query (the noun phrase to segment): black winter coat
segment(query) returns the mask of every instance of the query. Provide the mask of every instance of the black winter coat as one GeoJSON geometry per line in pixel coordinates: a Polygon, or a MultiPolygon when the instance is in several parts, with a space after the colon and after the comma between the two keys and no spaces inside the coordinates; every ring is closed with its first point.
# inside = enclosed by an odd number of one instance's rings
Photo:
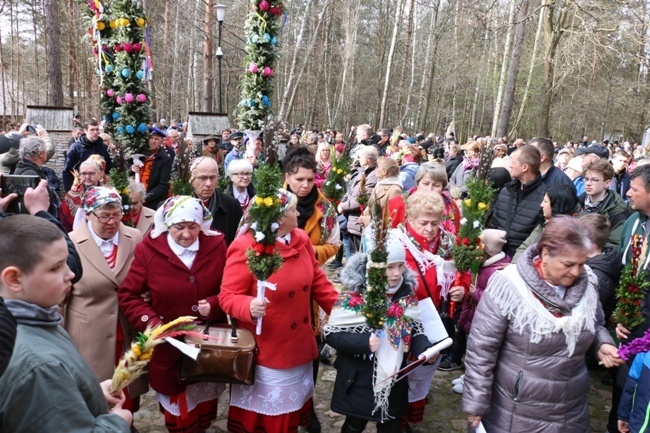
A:
{"type": "Polygon", "coordinates": [[[508,256],[513,257],[517,249],[528,237],[540,221],[542,215],[540,206],[546,192],[546,187],[540,174],[534,180],[522,186],[521,182],[515,179],[507,184],[500,192],[497,198],[490,224],[490,228],[503,230],[507,232],[507,243],[503,250],[508,256]]]}
{"type": "Polygon", "coordinates": [[[17,323],[14,317],[6,307],[2,298],[0,298],[0,375],[1,377],[8,365],[12,355],[14,346],[17,328],[17,323]]]}
{"type": "Polygon", "coordinates": [[[59,210],[61,206],[61,202],[59,197],[50,185],[48,174],[44,167],[38,165],[31,161],[22,158],[18,163],[14,172],[14,175],[31,176],[38,176],[42,179],[48,180],[48,192],[50,201],[50,205],[47,212],[56,218],[59,218],[59,210]]]}
{"type": "Polygon", "coordinates": [[[586,263],[598,278],[598,282],[597,286],[599,297],[605,316],[605,322],[607,323],[616,306],[615,291],[619,281],[622,270],[622,255],[617,248],[606,246],[603,250],[601,254],[588,259],[586,263]]]}
{"type": "Polygon", "coordinates": [[[235,238],[239,224],[243,214],[239,201],[232,196],[215,189],[215,192],[208,202],[207,207],[210,211],[213,217],[211,229],[217,230],[224,233],[226,244],[229,246],[235,238]]]}
{"type": "Polygon", "coordinates": [[[462,154],[458,154],[454,157],[450,158],[445,162],[445,166],[447,175],[447,177],[449,180],[452,176],[457,167],[462,163],[463,159],[463,158],[462,154]]]}
{"type": "MultiPolygon", "coordinates": [[[[375,360],[370,358],[369,340],[371,333],[367,332],[362,333],[338,332],[327,333],[326,326],[326,343],[337,350],[337,356],[334,366],[337,370],[337,375],[332,396],[331,407],[332,411],[348,416],[352,416],[373,421],[380,421],[380,410],[372,413],[375,407],[372,382],[375,360]]],[[[408,380],[401,380],[393,385],[389,399],[389,417],[399,417],[405,414],[408,408],[408,380]]],[[[411,344],[410,351],[403,357],[402,368],[406,365],[408,354],[416,357],[431,346],[425,334],[417,333],[414,328],[411,335],[411,344]]],[[[391,299],[394,302],[406,296],[417,287],[415,274],[407,268],[404,273],[404,282],[391,299]]],[[[341,279],[347,287],[345,272],[349,275],[350,267],[363,270],[364,276],[368,256],[364,254],[359,254],[350,258],[349,263],[341,274],[341,279]]]]}
{"type": "Polygon", "coordinates": [[[172,166],[172,159],[163,147],[161,146],[155,156],[150,172],[147,187],[147,192],[145,198],[145,206],[154,210],[158,208],[161,202],[166,199],[169,191],[172,166]]]}

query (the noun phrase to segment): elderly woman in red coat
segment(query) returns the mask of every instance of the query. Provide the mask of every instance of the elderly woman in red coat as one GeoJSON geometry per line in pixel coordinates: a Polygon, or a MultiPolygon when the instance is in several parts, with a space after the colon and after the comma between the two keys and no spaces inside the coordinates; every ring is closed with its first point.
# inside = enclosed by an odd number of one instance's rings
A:
{"type": "Polygon", "coordinates": [[[249,232],[235,240],[229,247],[226,265],[219,301],[225,312],[236,318],[241,326],[255,332],[257,319],[264,317],[261,335],[255,335],[258,351],[254,386],[232,385],[227,430],[235,433],[274,432],[296,433],[299,425],[305,425],[309,422],[314,389],[312,371],[312,362],[319,355],[313,334],[312,299],[329,314],[337,296],[337,292],[318,264],[313,246],[305,232],[298,229],[297,197],[293,193],[280,189],[279,196],[281,203],[286,203],[282,218],[278,222],[276,247],[283,260],[283,266],[267,280],[277,285],[275,290],[267,290],[264,301],[257,299],[257,281],[247,266],[246,252],[254,243],[253,233],[249,232]]]}
{"type": "MultiPolygon", "coordinates": [[[[217,300],[225,266],[226,244],[223,234],[210,230],[212,216],[199,199],[187,196],[179,196],[168,198],[156,212],[153,229],[136,248],[134,261],[118,292],[120,306],[128,320],[141,332],[148,326],[169,322],[181,316],[196,316],[214,323],[225,322],[225,316],[217,300]],[[146,292],[150,292],[150,302],[145,302],[142,296],[146,292]]],[[[164,413],[166,425],[170,432],[198,433],[207,430],[216,416],[218,396],[225,388],[223,384],[211,383],[198,383],[185,386],[179,381],[179,367],[182,353],[168,344],[163,344],[155,350],[149,366],[150,383],[164,413]]]]}

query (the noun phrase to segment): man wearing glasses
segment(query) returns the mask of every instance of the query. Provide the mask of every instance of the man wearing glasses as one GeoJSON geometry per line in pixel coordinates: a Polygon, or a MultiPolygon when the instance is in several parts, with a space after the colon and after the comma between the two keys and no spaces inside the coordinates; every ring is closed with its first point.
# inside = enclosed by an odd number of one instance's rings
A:
{"type": "Polygon", "coordinates": [[[217,189],[219,182],[219,172],[217,163],[214,159],[207,157],[199,157],[193,161],[190,168],[191,174],[190,181],[194,189],[194,195],[201,200],[210,211],[213,217],[211,228],[219,231],[223,233],[228,246],[234,240],[239,222],[243,214],[239,201],[233,197],[217,189]]]}

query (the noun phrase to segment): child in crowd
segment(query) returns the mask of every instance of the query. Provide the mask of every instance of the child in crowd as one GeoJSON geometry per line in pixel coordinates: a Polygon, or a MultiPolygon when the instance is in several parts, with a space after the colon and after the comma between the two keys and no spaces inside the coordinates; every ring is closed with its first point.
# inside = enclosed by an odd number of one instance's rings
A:
{"type": "MultiPolygon", "coordinates": [[[[629,374],[620,401],[618,409],[618,430],[623,433],[633,432],[634,433],[645,432],[650,418],[650,352],[647,351],[636,354],[629,370],[629,374]]],[[[647,342],[648,338],[646,334],[642,339],[646,341],[645,347],[648,347],[647,342]]]]}
{"type": "Polygon", "coordinates": [[[28,215],[17,215],[0,220],[0,295],[4,297],[6,306],[16,319],[18,331],[12,356],[4,374],[0,379],[0,432],[130,432],[132,413],[123,408],[124,394],[119,399],[109,394],[110,380],[99,383],[64,329],[60,325],[63,319],[58,312],[58,306],[69,292],[74,274],[67,265],[68,249],[64,236],[57,226],[44,219],[28,215]]]}
{"type": "Polygon", "coordinates": [[[431,345],[424,332],[417,300],[414,291],[417,287],[416,274],[405,266],[406,256],[404,248],[397,239],[387,243],[388,256],[386,273],[388,281],[386,292],[388,300],[387,317],[384,329],[387,338],[381,338],[368,326],[364,315],[365,295],[367,290],[366,279],[369,258],[368,254],[362,253],[351,256],[341,274],[341,280],[346,288],[341,293],[324,329],[327,343],[337,350],[337,375],[332,397],[331,410],[346,416],[341,433],[362,433],[369,421],[377,422],[377,433],[398,433],[402,432],[401,419],[408,407],[408,381],[386,377],[395,369],[405,366],[409,356],[417,357],[431,345]]]}
{"type": "MultiPolygon", "coordinates": [[[[458,325],[468,336],[470,333],[471,325],[476,309],[491,276],[498,270],[510,263],[511,259],[502,251],[507,241],[507,234],[504,230],[490,229],[485,229],[479,237],[483,246],[484,256],[476,281],[476,285],[471,285],[469,290],[470,296],[466,297],[461,309],[461,313],[458,321],[458,325]]],[[[452,390],[456,393],[462,394],[463,390],[464,375],[452,382],[453,386],[452,390]]]]}

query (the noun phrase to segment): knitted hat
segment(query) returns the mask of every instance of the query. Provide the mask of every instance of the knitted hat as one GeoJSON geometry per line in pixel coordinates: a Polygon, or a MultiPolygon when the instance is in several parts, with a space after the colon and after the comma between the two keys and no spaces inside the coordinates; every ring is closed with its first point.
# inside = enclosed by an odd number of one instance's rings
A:
{"type": "Polygon", "coordinates": [[[404,247],[400,241],[394,236],[390,236],[386,243],[386,248],[388,253],[387,262],[388,265],[395,263],[404,262],[406,261],[406,256],[404,247]]]}
{"type": "Polygon", "coordinates": [[[502,230],[492,229],[485,229],[479,236],[484,246],[483,249],[487,256],[491,257],[501,252],[507,241],[507,232],[502,230]]]}
{"type": "Polygon", "coordinates": [[[580,173],[584,172],[583,171],[582,166],[582,158],[580,157],[574,157],[568,162],[567,167],[572,169],[580,173]]]}

